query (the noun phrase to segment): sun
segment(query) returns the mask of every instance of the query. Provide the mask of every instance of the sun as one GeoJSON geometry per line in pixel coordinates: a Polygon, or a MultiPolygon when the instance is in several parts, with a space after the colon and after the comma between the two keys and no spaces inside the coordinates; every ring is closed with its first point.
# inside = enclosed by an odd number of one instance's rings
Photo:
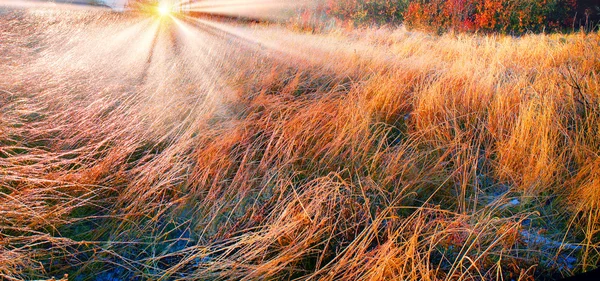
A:
{"type": "Polygon", "coordinates": [[[160,16],[168,16],[171,12],[171,7],[166,3],[163,2],[159,4],[158,9],[157,9],[160,16]]]}

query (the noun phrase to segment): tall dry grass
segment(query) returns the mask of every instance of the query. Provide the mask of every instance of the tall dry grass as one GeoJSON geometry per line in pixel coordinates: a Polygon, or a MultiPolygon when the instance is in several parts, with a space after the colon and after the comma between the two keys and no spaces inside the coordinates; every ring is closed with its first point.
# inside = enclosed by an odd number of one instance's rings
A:
{"type": "Polygon", "coordinates": [[[4,73],[0,82],[0,279],[71,275],[87,280],[110,278],[166,280],[214,280],[315,279],[328,280],[525,280],[569,275],[596,267],[599,259],[600,202],[599,175],[600,124],[599,69],[600,39],[597,34],[494,36],[451,34],[435,36],[398,29],[364,29],[313,34],[297,33],[278,26],[242,26],[229,23],[208,23],[223,39],[208,39],[191,18],[169,23],[128,16],[64,12],[59,17],[37,12],[14,12],[0,16],[0,69],[4,73]]]}

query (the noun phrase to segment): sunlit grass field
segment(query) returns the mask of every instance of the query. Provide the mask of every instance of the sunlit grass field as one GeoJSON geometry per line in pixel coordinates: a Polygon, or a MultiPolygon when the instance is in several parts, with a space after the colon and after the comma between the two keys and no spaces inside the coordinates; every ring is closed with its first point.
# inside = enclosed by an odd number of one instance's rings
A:
{"type": "Polygon", "coordinates": [[[599,33],[525,35],[520,37],[451,33],[438,36],[402,28],[332,28],[316,34],[277,24],[250,24],[206,18],[141,16],[101,11],[0,8],[0,280],[19,280],[68,276],[69,280],[543,280],[594,269],[600,260],[600,39],[599,33]]]}

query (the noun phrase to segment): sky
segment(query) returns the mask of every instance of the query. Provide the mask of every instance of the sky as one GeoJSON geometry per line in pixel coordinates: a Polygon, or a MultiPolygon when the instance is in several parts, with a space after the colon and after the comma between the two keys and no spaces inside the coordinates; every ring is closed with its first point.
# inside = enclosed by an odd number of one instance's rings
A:
{"type": "Polygon", "coordinates": [[[100,0],[109,6],[115,8],[123,8],[127,0],[100,0]]]}
{"type": "MultiPolygon", "coordinates": [[[[99,0],[99,2],[106,4],[106,5],[116,9],[122,9],[128,0],[99,0]]],[[[52,0],[55,2],[77,3],[87,3],[90,1],[88,0],[52,0]]]]}

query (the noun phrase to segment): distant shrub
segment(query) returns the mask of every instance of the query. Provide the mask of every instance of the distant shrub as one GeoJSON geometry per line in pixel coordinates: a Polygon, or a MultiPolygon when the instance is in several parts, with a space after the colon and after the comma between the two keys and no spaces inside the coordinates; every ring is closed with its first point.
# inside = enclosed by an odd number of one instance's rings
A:
{"type": "Polygon", "coordinates": [[[512,33],[521,33],[529,31],[539,32],[545,30],[550,30],[571,27],[578,2],[577,0],[399,0],[395,1],[387,0],[329,0],[326,5],[327,14],[343,21],[348,21],[356,25],[376,23],[398,23],[403,22],[412,27],[423,28],[440,32],[448,30],[497,32],[512,33]]]}
{"type": "Polygon", "coordinates": [[[327,6],[327,14],[340,19],[348,20],[356,24],[376,23],[380,24],[391,23],[398,23],[402,21],[404,16],[404,13],[409,4],[409,0],[399,0],[395,1],[383,0],[345,0],[333,1],[329,0],[327,6]]]}
{"type": "Polygon", "coordinates": [[[481,1],[473,0],[415,0],[410,3],[408,8],[405,12],[406,23],[411,26],[425,27],[431,29],[446,30],[450,29],[476,31],[495,31],[509,33],[522,33],[528,31],[538,32],[547,29],[555,29],[569,26],[572,22],[572,13],[575,9],[577,3],[573,0],[522,0],[518,1],[510,0],[485,0],[481,1]]]}

